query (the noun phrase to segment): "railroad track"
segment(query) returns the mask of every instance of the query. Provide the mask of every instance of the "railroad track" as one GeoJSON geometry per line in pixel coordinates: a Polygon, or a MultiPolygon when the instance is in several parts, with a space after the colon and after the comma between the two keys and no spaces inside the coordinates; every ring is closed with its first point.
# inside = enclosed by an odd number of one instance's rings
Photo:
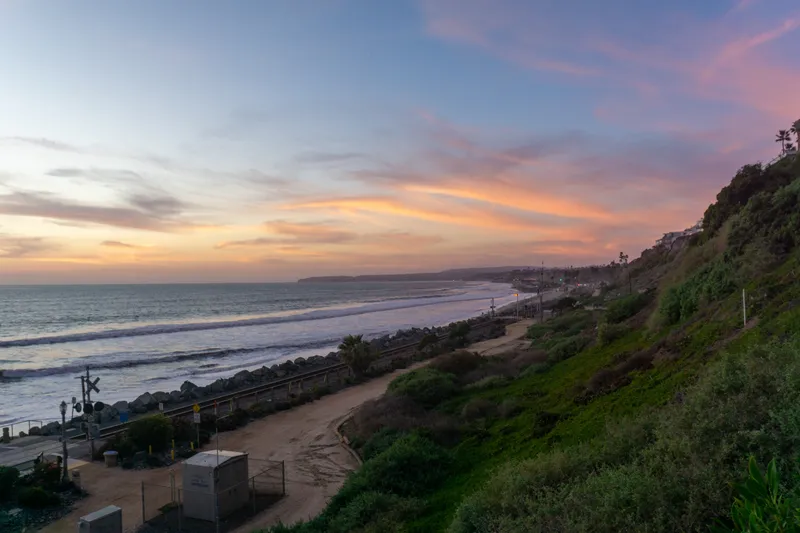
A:
{"type": "MultiPolygon", "coordinates": [[[[243,398],[253,397],[257,399],[259,394],[265,393],[321,377],[331,374],[338,374],[345,371],[349,373],[349,367],[343,363],[336,363],[321,368],[284,377],[269,382],[203,399],[199,399],[186,405],[163,410],[163,414],[171,418],[193,414],[194,402],[199,406],[201,412],[206,411],[220,405],[243,398]]],[[[376,362],[394,358],[417,347],[420,341],[418,341],[382,351],[376,362]]],[[[100,428],[100,439],[111,437],[123,432],[132,421],[128,421],[100,428]]],[[[494,320],[472,325],[471,331],[480,330],[492,325],[494,320]]],[[[87,434],[84,433],[70,437],[70,440],[85,439],[87,434]]],[[[449,332],[437,336],[439,341],[449,338],[449,332]]]]}

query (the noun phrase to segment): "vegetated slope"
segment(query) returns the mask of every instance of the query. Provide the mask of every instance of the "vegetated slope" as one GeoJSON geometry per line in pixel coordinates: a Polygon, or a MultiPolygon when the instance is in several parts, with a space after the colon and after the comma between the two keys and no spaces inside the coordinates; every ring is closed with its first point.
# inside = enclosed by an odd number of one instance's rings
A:
{"type": "Polygon", "coordinates": [[[625,282],[607,295],[603,311],[573,310],[528,331],[535,350],[482,362],[463,356],[459,363],[434,361],[434,370],[404,379],[389,396],[355,414],[354,438],[366,460],[321,518],[290,531],[371,531],[515,532],[520,531],[706,531],[715,520],[725,521],[735,494],[731,484],[743,478],[750,454],[763,466],[774,458],[788,491],[797,488],[793,475],[800,450],[800,345],[795,337],[800,327],[800,162],[788,158],[766,169],[753,165],[744,167],[704,215],[704,232],[669,250],[652,250],[630,265],[634,286],[653,290],[609,300],[611,294],[628,291],[625,282]],[[742,323],[742,288],[747,291],[748,325],[742,323]],[[408,473],[415,467],[430,470],[426,478],[408,473]]]}

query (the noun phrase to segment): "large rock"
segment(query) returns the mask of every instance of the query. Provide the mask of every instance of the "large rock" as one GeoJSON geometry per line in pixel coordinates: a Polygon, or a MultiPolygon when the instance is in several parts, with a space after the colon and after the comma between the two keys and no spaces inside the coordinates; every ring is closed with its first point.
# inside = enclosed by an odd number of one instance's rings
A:
{"type": "Polygon", "coordinates": [[[117,410],[119,412],[125,412],[129,411],[129,405],[127,401],[118,401],[113,404],[113,408],[117,410]]]}
{"type": "Polygon", "coordinates": [[[132,402],[130,402],[129,407],[132,412],[140,414],[146,412],[151,409],[157,407],[158,403],[155,399],[150,393],[146,392],[138,397],[132,402]]]}
{"type": "Polygon", "coordinates": [[[301,357],[299,357],[294,360],[295,365],[300,366],[305,366],[307,362],[305,358],[301,357]]]}
{"type": "Polygon", "coordinates": [[[254,380],[253,376],[251,372],[247,370],[242,370],[234,375],[231,381],[234,387],[240,387],[252,382],[254,380]]]}
{"type": "Polygon", "coordinates": [[[41,434],[46,436],[49,435],[55,435],[60,433],[60,423],[56,421],[57,422],[51,422],[43,426],[41,430],[41,434]]]}
{"type": "Polygon", "coordinates": [[[37,426],[32,426],[29,431],[29,435],[34,436],[42,435],[41,434],[41,428],[37,426]]]}
{"type": "Polygon", "coordinates": [[[177,403],[181,401],[182,399],[182,395],[181,391],[175,390],[169,394],[171,404],[172,403],[177,403]]]}
{"type": "Polygon", "coordinates": [[[341,358],[338,352],[330,352],[324,357],[329,360],[337,361],[341,358]]]}
{"type": "Polygon", "coordinates": [[[112,406],[106,406],[103,410],[99,412],[100,423],[107,423],[118,419],[119,415],[119,411],[112,406]]]}
{"type": "Polygon", "coordinates": [[[152,397],[153,397],[156,403],[156,404],[161,403],[168,403],[170,400],[170,395],[167,393],[162,391],[158,391],[158,392],[153,393],[152,397]]]}
{"type": "Polygon", "coordinates": [[[196,385],[190,381],[184,381],[180,388],[180,391],[183,392],[188,390],[189,391],[193,390],[197,388],[197,385],[196,385]]]}
{"type": "Polygon", "coordinates": [[[321,365],[325,363],[325,358],[319,355],[315,355],[313,356],[308,358],[307,363],[311,366],[317,366],[321,365]]]}
{"type": "Polygon", "coordinates": [[[224,392],[226,383],[225,384],[226,380],[221,379],[218,379],[210,385],[210,392],[215,394],[218,393],[224,392]]]}

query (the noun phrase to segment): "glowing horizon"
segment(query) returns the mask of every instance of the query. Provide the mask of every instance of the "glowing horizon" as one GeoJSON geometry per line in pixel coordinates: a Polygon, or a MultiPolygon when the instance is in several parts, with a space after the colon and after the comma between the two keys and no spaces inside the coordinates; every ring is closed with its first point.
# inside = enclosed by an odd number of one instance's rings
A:
{"type": "Polygon", "coordinates": [[[283,281],[309,276],[425,272],[455,268],[508,265],[573,265],[609,263],[622,250],[634,258],[664,233],[691,226],[742,164],[770,160],[780,152],[773,135],[800,117],[800,100],[792,96],[800,81],[800,63],[791,44],[800,30],[800,9],[787,0],[713,0],[644,6],[614,0],[538,8],[523,0],[322,0],[245,3],[143,1],[127,3],[0,0],[0,59],[11,82],[0,88],[0,284],[283,281]]]}

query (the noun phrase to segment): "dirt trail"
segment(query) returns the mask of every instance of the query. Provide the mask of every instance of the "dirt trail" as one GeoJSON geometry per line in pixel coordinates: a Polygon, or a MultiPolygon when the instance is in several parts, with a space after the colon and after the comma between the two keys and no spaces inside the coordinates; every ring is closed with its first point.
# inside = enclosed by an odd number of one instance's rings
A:
{"type": "MultiPolygon", "coordinates": [[[[342,485],[348,473],[358,466],[356,460],[339,441],[334,432],[335,427],[359,405],[384,393],[390,381],[399,375],[422,365],[418,364],[343,390],[314,402],[255,421],[238,430],[220,434],[220,448],[248,452],[254,459],[284,460],[286,464],[286,497],[234,532],[249,533],[256,529],[281,522],[289,524],[316,516],[342,485]]],[[[169,470],[165,468],[153,470],[127,471],[117,468],[107,468],[96,461],[80,467],[82,484],[91,495],[80,502],[70,514],[40,530],[44,533],[74,533],[78,518],[108,505],[116,505],[123,509],[123,524],[126,532],[141,522],[141,483],[169,486],[169,470]]],[[[489,355],[517,347],[531,320],[508,325],[506,336],[475,344],[468,349],[489,355]]],[[[176,475],[180,479],[180,467],[176,465],[176,475]]],[[[211,444],[205,449],[214,449],[211,444]]]]}
{"type": "Polygon", "coordinates": [[[527,319],[508,325],[506,329],[506,334],[502,337],[487,340],[473,344],[468,349],[479,353],[486,356],[495,355],[508,351],[525,349],[530,346],[530,341],[524,338],[528,327],[537,321],[534,319],[527,319]]]}

